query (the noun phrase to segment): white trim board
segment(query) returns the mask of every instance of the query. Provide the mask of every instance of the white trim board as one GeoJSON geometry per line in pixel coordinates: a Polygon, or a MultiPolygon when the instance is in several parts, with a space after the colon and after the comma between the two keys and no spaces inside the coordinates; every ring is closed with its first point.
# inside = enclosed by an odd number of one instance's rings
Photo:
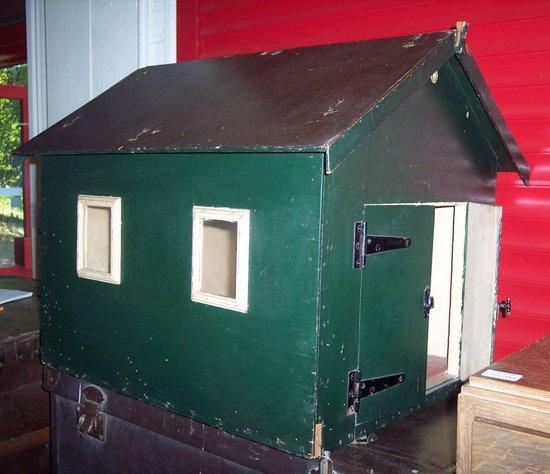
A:
{"type": "Polygon", "coordinates": [[[215,207],[193,206],[192,262],[192,274],[191,297],[193,301],[244,313],[248,311],[249,250],[250,228],[250,210],[215,207]],[[205,221],[220,221],[237,223],[237,239],[235,279],[235,298],[213,294],[203,291],[202,286],[203,266],[203,237],[204,225],[205,221]]]}
{"type": "Polygon", "coordinates": [[[121,280],[121,197],[79,195],[77,205],[77,252],[76,265],[77,275],[82,278],[90,279],[113,284],[120,284],[121,280]],[[110,234],[107,236],[108,244],[108,261],[107,270],[100,270],[88,267],[87,264],[90,251],[87,246],[89,233],[95,230],[88,227],[88,217],[90,208],[99,208],[108,209],[110,222],[107,231],[110,234]]]}
{"type": "Polygon", "coordinates": [[[497,297],[497,283],[502,211],[500,207],[468,203],[465,267],[465,273],[460,370],[460,379],[465,380],[471,375],[491,363],[494,338],[494,327],[498,310],[497,297]]]}

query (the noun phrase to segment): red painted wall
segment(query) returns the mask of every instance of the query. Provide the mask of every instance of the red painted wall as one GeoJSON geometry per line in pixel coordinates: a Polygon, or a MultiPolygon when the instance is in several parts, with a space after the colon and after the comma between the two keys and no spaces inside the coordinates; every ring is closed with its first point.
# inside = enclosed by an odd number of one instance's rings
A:
{"type": "Polygon", "coordinates": [[[451,28],[458,19],[470,22],[467,44],[476,58],[492,92],[532,169],[531,187],[525,188],[513,174],[500,174],[497,186],[497,200],[504,208],[503,234],[499,286],[499,297],[511,296],[513,301],[513,316],[498,321],[495,351],[497,359],[524,346],[550,332],[550,0],[456,0],[452,1],[418,0],[178,0],[178,60],[184,60],[327,43],[402,35],[451,28]]]}

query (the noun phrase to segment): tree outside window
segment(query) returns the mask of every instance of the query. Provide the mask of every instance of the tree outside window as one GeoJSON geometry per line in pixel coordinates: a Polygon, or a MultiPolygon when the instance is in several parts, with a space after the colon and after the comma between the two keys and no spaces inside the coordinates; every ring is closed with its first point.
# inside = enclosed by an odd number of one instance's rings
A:
{"type": "Polygon", "coordinates": [[[27,69],[26,64],[12,67],[0,69],[0,267],[12,266],[15,262],[14,249],[14,239],[23,237],[25,232],[24,221],[23,196],[23,173],[22,166],[15,167],[11,166],[11,151],[21,144],[23,127],[22,118],[22,105],[21,100],[2,96],[2,86],[11,86],[15,85],[26,86],[27,82],[27,69]]]}

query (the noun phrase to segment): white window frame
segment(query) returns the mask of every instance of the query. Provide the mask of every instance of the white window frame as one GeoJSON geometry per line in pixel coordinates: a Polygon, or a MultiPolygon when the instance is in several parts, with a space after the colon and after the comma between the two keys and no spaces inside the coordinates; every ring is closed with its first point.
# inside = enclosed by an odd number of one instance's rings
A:
{"type": "Polygon", "coordinates": [[[81,195],[79,194],[77,208],[77,255],[76,264],[77,274],[79,277],[118,285],[121,281],[121,197],[81,195]],[[102,272],[85,267],[86,255],[87,211],[88,207],[110,208],[110,272],[102,272]]]}
{"type": "Polygon", "coordinates": [[[192,265],[192,280],[191,297],[193,301],[244,313],[248,311],[249,258],[250,214],[250,210],[215,207],[193,206],[192,265]],[[224,221],[237,224],[236,286],[235,298],[226,297],[212,294],[201,291],[202,281],[203,239],[203,223],[210,220],[224,221]]]}

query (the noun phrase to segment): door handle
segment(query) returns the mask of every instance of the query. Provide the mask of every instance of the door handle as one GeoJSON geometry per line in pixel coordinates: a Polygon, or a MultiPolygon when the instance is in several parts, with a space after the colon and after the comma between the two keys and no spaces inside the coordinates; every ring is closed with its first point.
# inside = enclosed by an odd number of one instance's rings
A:
{"type": "Polygon", "coordinates": [[[427,287],[424,292],[423,304],[424,316],[425,318],[429,318],[430,310],[434,308],[434,300],[433,296],[431,296],[429,287],[427,287]]]}

